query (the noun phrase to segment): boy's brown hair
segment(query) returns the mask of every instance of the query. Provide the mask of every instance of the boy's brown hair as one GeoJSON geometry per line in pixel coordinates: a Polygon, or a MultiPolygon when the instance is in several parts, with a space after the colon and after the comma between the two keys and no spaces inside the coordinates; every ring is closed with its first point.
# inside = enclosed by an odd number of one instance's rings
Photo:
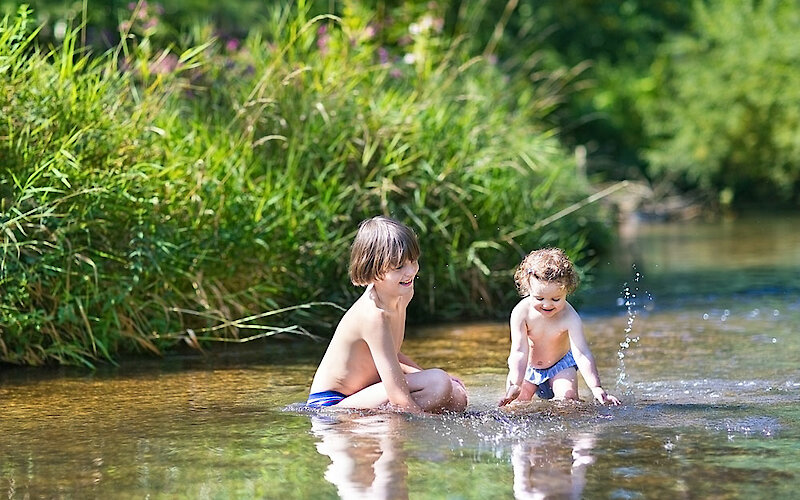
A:
{"type": "Polygon", "coordinates": [[[419,259],[420,249],[416,235],[410,228],[401,223],[386,217],[378,216],[361,222],[356,236],[352,245],[349,268],[349,275],[352,283],[357,286],[365,286],[383,277],[388,270],[400,266],[407,260],[415,261],[419,259]]]}
{"type": "Polygon", "coordinates": [[[514,280],[520,295],[524,297],[530,295],[530,279],[534,278],[547,283],[559,283],[568,295],[577,289],[579,282],[579,277],[572,263],[563,250],[556,248],[543,248],[529,253],[519,265],[514,275],[514,280]]]}

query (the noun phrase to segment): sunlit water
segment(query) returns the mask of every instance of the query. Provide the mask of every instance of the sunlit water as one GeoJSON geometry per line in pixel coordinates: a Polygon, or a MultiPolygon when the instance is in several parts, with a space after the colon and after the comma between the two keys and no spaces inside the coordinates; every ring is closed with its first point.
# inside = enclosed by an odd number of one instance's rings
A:
{"type": "Polygon", "coordinates": [[[697,498],[796,498],[800,475],[800,231],[800,218],[783,217],[704,223],[640,226],[615,254],[598,263],[595,283],[575,297],[605,387],[624,401],[623,407],[607,408],[588,402],[572,404],[535,401],[503,411],[494,407],[503,390],[509,342],[506,325],[490,323],[412,329],[403,349],[424,366],[440,366],[462,377],[471,392],[466,415],[413,417],[389,414],[302,411],[301,406],[324,345],[273,341],[256,346],[250,355],[184,356],[86,373],[72,370],[2,369],[0,373],[0,495],[10,498],[697,498]]]}

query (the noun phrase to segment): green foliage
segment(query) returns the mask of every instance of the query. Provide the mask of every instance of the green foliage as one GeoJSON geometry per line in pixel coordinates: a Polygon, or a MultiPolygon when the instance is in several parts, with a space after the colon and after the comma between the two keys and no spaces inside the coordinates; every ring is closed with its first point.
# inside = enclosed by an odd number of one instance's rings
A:
{"type": "Polygon", "coordinates": [[[475,52],[495,54],[504,72],[523,76],[541,90],[550,86],[552,100],[549,120],[559,128],[561,141],[568,147],[584,146],[587,152],[587,171],[601,179],[621,179],[642,177],[640,150],[648,141],[642,130],[640,110],[636,103],[651,90],[650,67],[664,38],[688,25],[691,8],[689,3],[679,0],[655,2],[632,0],[605,2],[594,0],[544,0],[533,2],[519,2],[512,0],[484,0],[479,2],[460,2],[461,7],[471,12],[460,23],[453,21],[456,33],[467,37],[475,52]]]}
{"type": "MultiPolygon", "coordinates": [[[[504,76],[503,88],[522,99],[509,107],[510,112],[525,114],[540,131],[558,130],[559,143],[586,159],[580,162],[592,180],[648,179],[659,192],[670,192],[673,186],[690,191],[699,190],[722,203],[760,201],[794,204],[798,197],[794,104],[796,20],[800,9],[795,2],[738,0],[731,2],[642,1],[550,0],[527,2],[512,0],[444,1],[440,2],[380,0],[363,2],[308,0],[300,3],[306,20],[320,14],[332,14],[342,19],[363,19],[374,55],[381,61],[414,58],[420,52],[448,53],[455,45],[461,58],[479,57],[504,76]],[[425,30],[434,30],[436,36],[417,36],[425,30]],[[693,111],[681,116],[687,105],[693,111]]],[[[258,37],[264,23],[275,26],[291,2],[265,4],[257,0],[210,3],[196,0],[174,0],[163,4],[141,1],[93,1],[33,0],[40,45],[62,44],[69,22],[86,18],[87,26],[80,33],[81,45],[113,49],[122,36],[148,42],[140,48],[146,60],[165,47],[189,47],[218,39],[217,55],[234,56],[248,35],[258,37]]],[[[206,67],[193,83],[214,86],[213,69],[206,67]]],[[[14,14],[19,0],[0,0],[0,12],[14,14]]],[[[432,71],[432,58],[426,58],[424,68],[415,63],[414,71],[432,71]]],[[[264,44],[282,40],[282,35],[264,35],[264,44]]],[[[395,64],[396,73],[411,69],[395,64]]]]}
{"type": "Polygon", "coordinates": [[[547,93],[511,80],[488,60],[475,57],[441,31],[434,12],[425,12],[405,37],[405,45],[382,45],[390,38],[372,12],[355,2],[344,5],[341,15],[315,16],[305,7],[273,9],[264,25],[239,45],[214,40],[202,26],[185,37],[186,45],[157,43],[160,27],[136,19],[122,31],[122,42],[102,55],[80,49],[81,29],[68,29],[60,46],[48,51],[35,44],[28,11],[4,19],[0,33],[0,157],[2,330],[0,360],[16,363],[87,363],[138,348],[156,352],[181,340],[197,347],[210,340],[241,341],[285,331],[326,333],[341,312],[315,300],[347,305],[359,291],[345,282],[349,244],[359,221],[380,212],[408,222],[421,235],[423,269],[414,306],[420,321],[505,314],[514,291],[509,273],[527,250],[546,244],[560,245],[579,258],[592,237],[604,233],[597,213],[579,212],[543,219],[584,198],[586,187],[545,120],[547,93]]]}
{"type": "Polygon", "coordinates": [[[177,281],[191,269],[177,234],[188,236],[194,222],[187,190],[174,189],[168,182],[169,166],[158,162],[164,153],[158,144],[157,129],[151,123],[167,96],[181,87],[158,80],[137,89],[130,73],[117,71],[118,61],[114,52],[94,59],[76,49],[79,30],[69,30],[59,51],[45,52],[31,44],[28,13],[23,9],[16,20],[6,17],[0,26],[0,53],[3,75],[0,85],[2,175],[0,181],[2,263],[0,281],[3,292],[2,315],[2,359],[13,362],[35,364],[50,359],[65,363],[87,362],[92,358],[109,358],[123,338],[156,352],[149,335],[169,325],[165,304],[171,303],[177,281]]]}
{"type": "Polygon", "coordinates": [[[649,155],[653,176],[674,178],[686,187],[698,187],[708,192],[719,193],[720,202],[756,200],[797,203],[800,184],[800,34],[800,10],[794,1],[774,0],[760,2],[748,1],[695,3],[694,33],[675,37],[665,48],[654,73],[657,90],[645,116],[646,131],[655,139],[649,155]]]}

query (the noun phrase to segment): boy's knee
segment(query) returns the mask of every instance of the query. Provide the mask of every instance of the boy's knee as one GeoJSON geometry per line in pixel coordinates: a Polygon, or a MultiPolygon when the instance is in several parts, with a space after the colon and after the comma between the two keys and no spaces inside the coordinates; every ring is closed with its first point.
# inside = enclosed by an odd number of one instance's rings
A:
{"type": "Polygon", "coordinates": [[[449,404],[447,405],[449,410],[457,412],[460,412],[465,410],[468,404],[468,396],[465,388],[453,381],[451,381],[451,396],[449,404]]]}
{"type": "Polygon", "coordinates": [[[437,368],[434,368],[429,370],[430,371],[431,385],[434,390],[438,393],[449,393],[452,389],[451,379],[448,373],[441,369],[437,368]]]}
{"type": "Polygon", "coordinates": [[[456,396],[456,388],[449,374],[441,369],[435,368],[429,370],[428,389],[434,405],[442,409],[447,409],[453,404],[454,396],[456,396]]]}

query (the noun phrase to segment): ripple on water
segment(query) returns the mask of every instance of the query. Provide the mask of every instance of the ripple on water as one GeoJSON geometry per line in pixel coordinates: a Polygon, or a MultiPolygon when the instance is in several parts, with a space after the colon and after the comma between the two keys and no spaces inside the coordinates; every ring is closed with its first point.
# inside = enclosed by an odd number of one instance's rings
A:
{"type": "Polygon", "coordinates": [[[636,394],[637,398],[644,401],[667,401],[677,403],[734,404],[740,403],[768,405],[797,402],[797,389],[800,385],[792,380],[751,380],[699,379],[697,380],[658,381],[641,382],[632,386],[632,393],[636,394]]]}

